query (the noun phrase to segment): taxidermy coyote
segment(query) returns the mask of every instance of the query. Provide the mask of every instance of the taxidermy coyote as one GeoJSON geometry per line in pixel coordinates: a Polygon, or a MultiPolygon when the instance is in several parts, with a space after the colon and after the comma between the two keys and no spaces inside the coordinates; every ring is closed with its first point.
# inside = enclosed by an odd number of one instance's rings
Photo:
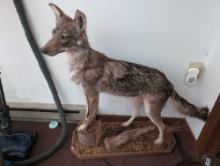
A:
{"type": "Polygon", "coordinates": [[[161,112],[168,98],[170,97],[175,101],[176,109],[181,113],[204,120],[206,120],[208,115],[208,108],[204,107],[200,108],[195,106],[184,99],[175,91],[173,86],[163,73],[156,69],[120,60],[112,59],[97,51],[91,48],[88,40],[86,31],[87,23],[86,17],[81,11],[77,10],[75,14],[75,18],[73,19],[68,16],[58,7],[51,3],[49,5],[55,14],[56,18],[56,26],[53,30],[52,37],[48,42],[41,50],[45,54],[52,56],[56,55],[62,52],[67,52],[68,62],[70,66],[70,74],[71,80],[82,87],[86,96],[87,102],[87,110],[86,117],[82,125],[78,126],[79,131],[85,130],[93,121],[96,117],[98,109],[99,93],[104,92],[109,93],[114,95],[125,96],[134,98],[134,104],[133,113],[130,119],[121,125],[125,127],[131,124],[143,103],[146,113],[151,121],[155,124],[159,131],[159,135],[154,144],[161,144],[163,141],[165,126],[161,118],[161,112]]]}

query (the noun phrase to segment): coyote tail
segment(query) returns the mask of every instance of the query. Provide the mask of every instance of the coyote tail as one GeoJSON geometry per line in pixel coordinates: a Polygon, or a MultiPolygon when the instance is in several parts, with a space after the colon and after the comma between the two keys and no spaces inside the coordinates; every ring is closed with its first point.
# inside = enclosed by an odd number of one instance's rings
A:
{"type": "Polygon", "coordinates": [[[194,105],[190,103],[185,99],[179,95],[178,94],[174,89],[173,92],[171,96],[172,99],[174,99],[175,104],[177,111],[183,114],[193,117],[195,117],[204,121],[207,120],[208,116],[209,109],[207,108],[209,107],[197,107],[194,105]]]}

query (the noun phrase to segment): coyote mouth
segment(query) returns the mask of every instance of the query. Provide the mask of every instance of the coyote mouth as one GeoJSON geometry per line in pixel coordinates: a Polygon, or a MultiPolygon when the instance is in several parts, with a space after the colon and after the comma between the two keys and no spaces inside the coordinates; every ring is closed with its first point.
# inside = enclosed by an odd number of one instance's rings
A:
{"type": "Polygon", "coordinates": [[[40,51],[44,54],[48,55],[49,56],[54,56],[65,51],[62,50],[54,52],[51,52],[43,48],[41,48],[40,51]]]}

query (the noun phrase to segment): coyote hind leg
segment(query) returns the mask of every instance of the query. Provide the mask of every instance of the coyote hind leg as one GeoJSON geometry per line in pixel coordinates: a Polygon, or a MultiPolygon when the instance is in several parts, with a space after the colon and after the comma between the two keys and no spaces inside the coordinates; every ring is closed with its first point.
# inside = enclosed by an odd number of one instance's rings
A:
{"type": "Polygon", "coordinates": [[[156,144],[162,144],[164,139],[164,135],[165,125],[162,120],[161,116],[161,112],[167,99],[167,98],[161,100],[157,99],[153,100],[150,100],[147,98],[145,99],[144,100],[145,111],[150,120],[155,124],[159,131],[159,135],[157,139],[153,142],[156,144]]]}
{"type": "Polygon", "coordinates": [[[133,110],[132,115],[127,121],[121,124],[121,126],[126,127],[130,125],[134,120],[137,116],[138,115],[138,111],[139,111],[143,103],[143,98],[139,96],[140,97],[135,97],[134,100],[134,106],[133,110]]]}

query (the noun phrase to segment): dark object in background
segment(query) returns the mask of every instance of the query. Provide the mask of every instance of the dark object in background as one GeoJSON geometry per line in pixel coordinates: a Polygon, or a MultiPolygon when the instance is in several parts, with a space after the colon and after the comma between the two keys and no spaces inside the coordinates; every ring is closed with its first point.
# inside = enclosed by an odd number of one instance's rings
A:
{"type": "Polygon", "coordinates": [[[12,125],[11,126],[11,121],[9,107],[7,106],[4,94],[3,87],[1,80],[1,72],[0,75],[0,131],[1,135],[3,133],[9,133],[11,129],[12,125]]]}
{"type": "Polygon", "coordinates": [[[23,160],[29,156],[33,142],[35,142],[36,134],[31,132],[28,132],[24,133],[15,133],[7,135],[8,134],[0,135],[0,144],[1,150],[5,159],[12,160],[23,160]]]}
{"type": "Polygon", "coordinates": [[[30,155],[31,148],[36,139],[37,134],[32,132],[18,133],[11,133],[11,129],[12,127],[10,115],[10,110],[9,106],[7,106],[4,94],[3,87],[1,80],[1,76],[0,78],[0,164],[6,166],[12,166],[13,164],[8,160],[23,160],[28,157],[29,153],[30,155]]]}
{"type": "Polygon", "coordinates": [[[1,147],[0,150],[0,166],[3,166],[4,164],[3,153],[2,155],[1,147]]]}

